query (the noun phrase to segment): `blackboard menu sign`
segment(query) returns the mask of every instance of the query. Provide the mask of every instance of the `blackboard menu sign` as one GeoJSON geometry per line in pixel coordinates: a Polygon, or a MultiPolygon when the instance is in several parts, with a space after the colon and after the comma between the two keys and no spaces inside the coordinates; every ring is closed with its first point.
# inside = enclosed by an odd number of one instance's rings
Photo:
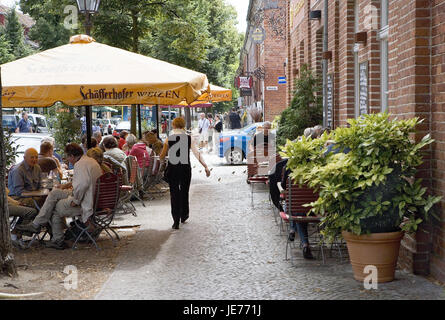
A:
{"type": "Polygon", "coordinates": [[[359,115],[366,114],[368,113],[368,63],[367,61],[359,64],[359,115]]]}
{"type": "Polygon", "coordinates": [[[248,96],[252,96],[252,89],[248,88],[240,88],[240,96],[243,97],[248,96]]]}
{"type": "Polygon", "coordinates": [[[333,76],[334,75],[331,74],[327,75],[327,81],[326,98],[326,102],[327,106],[326,111],[327,112],[326,117],[327,117],[326,122],[327,127],[333,129],[333,109],[334,105],[333,92],[333,76]]]}

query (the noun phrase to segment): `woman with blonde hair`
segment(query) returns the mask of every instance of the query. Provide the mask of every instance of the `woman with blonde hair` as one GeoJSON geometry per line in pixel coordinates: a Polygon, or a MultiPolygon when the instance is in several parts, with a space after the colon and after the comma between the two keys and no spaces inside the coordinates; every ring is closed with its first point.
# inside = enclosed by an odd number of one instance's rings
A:
{"type": "Polygon", "coordinates": [[[170,188],[171,204],[171,211],[174,223],[172,226],[173,229],[179,229],[179,222],[185,223],[189,216],[189,192],[192,174],[192,170],[190,162],[190,150],[205,169],[207,178],[210,176],[210,171],[201,155],[196,148],[195,144],[192,140],[191,136],[186,133],[185,128],[186,124],[184,118],[180,117],[174,119],[172,123],[173,129],[164,144],[160,157],[162,163],[168,153],[168,165],[164,176],[169,184],[170,188]]]}
{"type": "Polygon", "coordinates": [[[88,157],[95,159],[101,168],[103,174],[107,173],[111,173],[112,171],[108,166],[103,163],[104,158],[104,154],[102,150],[98,147],[96,147],[88,150],[86,154],[87,154],[88,157]]]}

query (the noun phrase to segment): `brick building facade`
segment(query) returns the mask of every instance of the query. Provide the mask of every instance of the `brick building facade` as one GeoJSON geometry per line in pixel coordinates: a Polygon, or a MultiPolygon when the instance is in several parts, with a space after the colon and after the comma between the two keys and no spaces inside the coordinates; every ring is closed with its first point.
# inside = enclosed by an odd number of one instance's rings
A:
{"type": "Polygon", "coordinates": [[[256,0],[250,0],[247,20],[248,24],[245,41],[242,50],[240,67],[238,71],[238,75],[243,76],[253,76],[253,85],[252,96],[244,97],[242,104],[246,107],[257,107],[264,113],[264,120],[271,121],[287,107],[287,84],[278,82],[280,77],[286,77],[287,61],[287,47],[286,24],[287,0],[264,1],[256,0]],[[263,43],[255,43],[252,37],[252,32],[255,32],[258,27],[264,31],[265,36],[263,43]]]}
{"type": "MultiPolygon", "coordinates": [[[[281,3],[286,5],[286,44],[280,47],[287,50],[287,59],[278,58],[287,61],[286,72],[288,79],[286,94],[286,107],[290,102],[293,86],[303,64],[307,65],[321,77],[323,58],[327,61],[327,78],[332,93],[330,101],[325,98],[325,121],[332,127],[344,126],[348,118],[356,117],[364,113],[387,111],[399,118],[419,117],[425,121],[419,126],[418,138],[430,133],[435,141],[428,151],[428,155],[419,172],[430,192],[444,197],[437,209],[438,218],[426,223],[415,236],[405,236],[402,242],[399,262],[401,267],[417,274],[428,274],[445,283],[445,0],[326,0],[289,0],[281,3]],[[327,5],[327,50],[323,50],[324,28],[326,18],[325,5],[327,5]]],[[[267,41],[263,50],[267,53],[267,41]]],[[[282,64],[277,64],[276,68],[282,68],[282,64]]]]}

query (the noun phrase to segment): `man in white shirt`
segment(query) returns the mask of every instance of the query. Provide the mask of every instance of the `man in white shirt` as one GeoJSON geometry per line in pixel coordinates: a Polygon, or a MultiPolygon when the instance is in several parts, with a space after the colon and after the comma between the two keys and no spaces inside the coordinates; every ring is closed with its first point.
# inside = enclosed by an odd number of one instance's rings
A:
{"type": "Polygon", "coordinates": [[[199,132],[200,134],[199,141],[199,145],[200,149],[201,149],[208,146],[208,132],[210,124],[209,120],[206,117],[205,113],[201,113],[200,115],[200,119],[198,123],[199,132]]]}
{"type": "Polygon", "coordinates": [[[32,223],[22,226],[16,228],[21,231],[28,231],[36,233],[40,232],[41,226],[51,223],[53,236],[51,241],[47,242],[47,247],[58,249],[65,249],[64,239],[65,217],[71,217],[80,216],[83,223],[87,222],[89,218],[93,213],[94,197],[94,193],[97,179],[102,175],[102,171],[96,160],[85,155],[79,144],[71,143],[66,146],[65,153],[69,162],[74,165],[74,169],[73,182],[59,187],[52,190],[41,209],[39,213],[32,223]]]}

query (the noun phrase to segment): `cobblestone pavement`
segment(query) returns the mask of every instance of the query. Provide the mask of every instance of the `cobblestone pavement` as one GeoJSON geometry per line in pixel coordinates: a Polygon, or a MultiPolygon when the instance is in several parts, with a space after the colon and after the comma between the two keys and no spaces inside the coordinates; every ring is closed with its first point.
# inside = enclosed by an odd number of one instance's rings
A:
{"type": "Polygon", "coordinates": [[[169,196],[148,202],[146,209],[138,204],[138,217],[120,217],[119,224],[141,224],[141,228],[120,258],[120,262],[114,273],[105,284],[95,299],[194,299],[228,300],[266,299],[445,299],[445,290],[421,277],[397,271],[395,281],[387,284],[380,284],[378,290],[365,290],[362,283],[354,280],[350,263],[331,258],[324,266],[320,260],[310,261],[304,260],[298,249],[295,266],[284,259],[286,238],[279,235],[279,230],[274,220],[266,192],[254,193],[255,207],[251,207],[250,188],[246,183],[246,166],[228,166],[215,156],[206,156],[207,163],[213,168],[211,177],[207,179],[199,164],[193,170],[189,223],[181,224],[180,230],[172,230],[169,196]]]}

